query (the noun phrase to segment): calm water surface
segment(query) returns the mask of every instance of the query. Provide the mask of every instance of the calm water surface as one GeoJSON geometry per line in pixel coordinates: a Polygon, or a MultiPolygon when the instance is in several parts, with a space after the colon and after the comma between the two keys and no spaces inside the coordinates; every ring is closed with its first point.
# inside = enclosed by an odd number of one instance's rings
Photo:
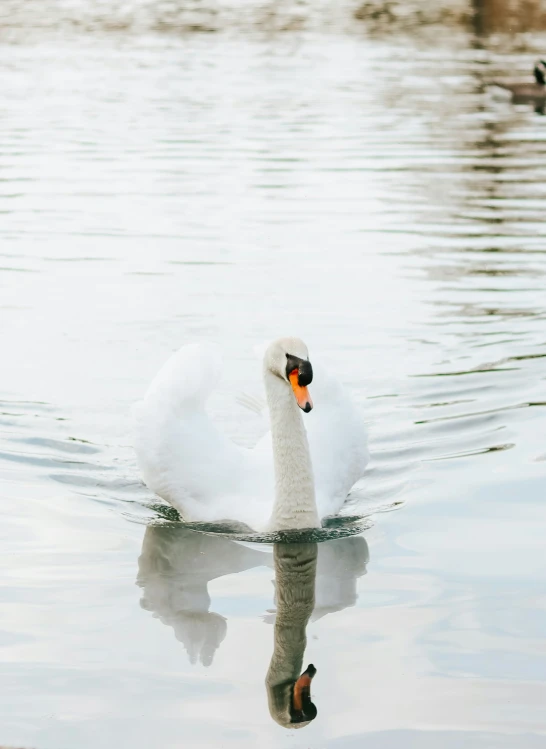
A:
{"type": "Polygon", "coordinates": [[[0,329],[1,663],[0,744],[48,749],[140,747],[288,747],[326,749],[532,748],[546,746],[545,433],[546,292],[545,121],[528,107],[513,107],[487,90],[487,81],[506,70],[526,70],[529,54],[490,54],[465,35],[440,30],[434,44],[297,34],[265,39],[112,35],[64,40],[46,37],[0,46],[0,329]],[[332,363],[367,415],[373,461],[349,508],[371,516],[372,527],[353,537],[274,548],[191,531],[178,524],[151,525],[154,499],[140,482],[131,445],[129,410],[166,356],[193,339],[218,340],[226,347],[226,374],[210,405],[232,438],[248,445],[258,436],[253,414],[239,413],[232,394],[260,388],[252,373],[253,347],[267,338],[294,333],[305,338],[313,356],[332,363]],[[290,730],[289,684],[310,662],[318,669],[311,692],[318,716],[290,730]]]}

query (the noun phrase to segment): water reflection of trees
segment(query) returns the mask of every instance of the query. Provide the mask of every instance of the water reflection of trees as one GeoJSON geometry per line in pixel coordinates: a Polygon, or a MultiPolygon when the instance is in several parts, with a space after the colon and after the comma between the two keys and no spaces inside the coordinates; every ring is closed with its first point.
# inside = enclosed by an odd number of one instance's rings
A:
{"type": "Polygon", "coordinates": [[[479,35],[498,33],[517,33],[542,30],[546,29],[546,12],[542,0],[473,0],[472,4],[474,11],[473,16],[475,31],[479,35]]]}
{"type": "Polygon", "coordinates": [[[215,0],[141,0],[135,3],[105,3],[100,0],[88,0],[84,3],[60,3],[56,0],[3,0],[2,5],[5,17],[10,19],[10,28],[52,28],[141,32],[148,30],[185,33],[211,33],[231,28],[243,31],[290,32],[305,29],[322,29],[336,27],[340,29],[364,28],[372,32],[418,31],[423,25],[439,24],[464,27],[473,22],[478,33],[521,32],[546,28],[546,13],[540,0],[442,0],[432,3],[427,0],[349,0],[316,3],[311,0],[258,0],[242,3],[232,0],[219,3],[215,0]]]}

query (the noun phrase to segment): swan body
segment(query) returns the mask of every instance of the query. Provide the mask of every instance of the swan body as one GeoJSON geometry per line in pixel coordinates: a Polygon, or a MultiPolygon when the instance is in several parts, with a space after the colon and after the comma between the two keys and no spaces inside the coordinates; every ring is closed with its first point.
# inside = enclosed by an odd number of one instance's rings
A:
{"type": "Polygon", "coordinates": [[[352,486],[362,475],[368,460],[367,436],[362,417],[337,379],[318,368],[312,371],[305,344],[295,337],[274,341],[266,350],[263,361],[263,374],[271,430],[251,449],[239,447],[223,434],[206,412],[205,405],[212,384],[220,379],[221,361],[219,348],[209,344],[192,344],[183,347],[169,359],[153,380],[143,400],[135,408],[135,448],[142,477],[149,488],[176,508],[187,521],[215,522],[228,520],[237,521],[257,531],[320,527],[320,518],[338,513],[352,486]],[[310,383],[316,408],[308,413],[312,406],[307,387],[310,383]]]}

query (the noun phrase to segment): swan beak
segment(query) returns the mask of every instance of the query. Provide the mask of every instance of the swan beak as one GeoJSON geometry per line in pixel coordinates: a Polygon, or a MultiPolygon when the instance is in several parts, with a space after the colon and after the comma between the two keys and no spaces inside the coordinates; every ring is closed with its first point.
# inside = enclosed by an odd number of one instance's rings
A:
{"type": "Polygon", "coordinates": [[[295,710],[302,711],[306,702],[310,701],[311,697],[311,682],[316,673],[316,669],[313,664],[309,664],[306,670],[301,675],[294,684],[293,699],[293,706],[295,710]]]}
{"type": "Polygon", "coordinates": [[[293,390],[299,407],[306,413],[310,412],[313,407],[313,403],[307,387],[299,385],[298,376],[298,369],[294,369],[289,375],[289,380],[293,390]]]}

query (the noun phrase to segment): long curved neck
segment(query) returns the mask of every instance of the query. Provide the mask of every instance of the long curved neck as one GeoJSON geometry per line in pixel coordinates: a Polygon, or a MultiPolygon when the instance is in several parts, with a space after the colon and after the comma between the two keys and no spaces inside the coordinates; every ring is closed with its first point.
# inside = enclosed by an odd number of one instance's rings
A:
{"type": "Polygon", "coordinates": [[[315,604],[315,587],[317,556],[317,544],[313,543],[276,544],[274,548],[275,582],[277,612],[274,630],[274,649],[266,679],[266,685],[271,716],[278,722],[286,726],[290,724],[290,704],[293,685],[300,675],[307,641],[306,636],[306,628],[315,604]]]}
{"type": "Polygon", "coordinates": [[[316,505],[313,473],[307,437],[301,413],[289,385],[267,369],[264,373],[264,380],[270,414],[275,478],[275,498],[273,510],[269,525],[269,530],[279,530],[312,528],[321,527],[316,505]]]}
{"type": "Polygon", "coordinates": [[[274,650],[267,678],[267,684],[274,685],[296,680],[300,675],[307,641],[306,636],[306,627],[315,605],[315,588],[317,557],[317,543],[298,543],[296,544],[276,544],[274,548],[275,584],[277,610],[274,633],[274,650]]]}

